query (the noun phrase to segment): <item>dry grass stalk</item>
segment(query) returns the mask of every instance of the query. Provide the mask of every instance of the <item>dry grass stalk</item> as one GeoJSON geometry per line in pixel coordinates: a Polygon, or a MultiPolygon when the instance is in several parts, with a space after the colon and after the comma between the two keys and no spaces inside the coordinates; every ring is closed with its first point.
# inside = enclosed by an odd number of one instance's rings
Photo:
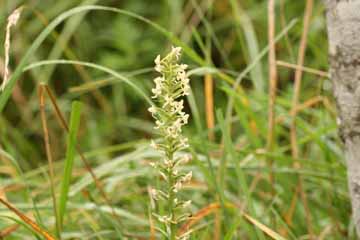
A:
{"type": "Polygon", "coordinates": [[[9,16],[7,20],[6,33],[4,47],[5,51],[4,78],[1,86],[0,89],[2,91],[4,90],[9,80],[10,71],[9,70],[10,47],[11,27],[15,26],[17,23],[20,17],[22,9],[22,7],[20,7],[13,11],[11,15],[9,16]]]}
{"type": "Polygon", "coordinates": [[[54,214],[56,217],[56,221],[57,229],[59,232],[61,228],[60,223],[58,220],[58,216],[56,196],[55,189],[55,180],[54,182],[55,177],[53,160],[51,147],[50,143],[50,139],[49,132],[47,124],[45,110],[45,106],[44,85],[40,85],[39,88],[39,100],[40,110],[41,120],[43,131],[44,142],[46,151],[46,155],[48,160],[49,170],[50,182],[51,186],[50,188],[52,197],[54,214]]]}
{"type": "Polygon", "coordinates": [[[289,63],[282,61],[277,61],[277,65],[280,66],[290,68],[301,71],[309,73],[320,76],[320,77],[329,78],[330,76],[328,72],[323,71],[307,67],[299,65],[289,63]]]}
{"type": "Polygon", "coordinates": [[[207,126],[209,133],[208,132],[208,137],[210,141],[214,141],[215,138],[213,130],[215,125],[214,114],[214,94],[213,96],[214,88],[214,84],[213,79],[211,74],[206,74],[205,77],[205,100],[206,118],[207,126]]]}
{"type": "MultiPolygon", "coordinates": [[[[277,79],[278,77],[276,63],[276,58],[275,35],[275,0],[269,0],[268,5],[268,30],[269,50],[269,54],[268,58],[269,64],[269,96],[268,125],[267,146],[267,150],[271,152],[273,148],[274,143],[275,127],[275,107],[277,84],[277,79]]],[[[270,179],[272,187],[272,191],[274,194],[274,178],[273,173],[274,172],[270,171],[270,179]]],[[[269,167],[271,168],[273,163],[271,158],[269,162],[269,167]]]]}
{"type": "Polygon", "coordinates": [[[0,198],[0,203],[7,207],[9,210],[15,214],[20,218],[36,232],[41,235],[47,240],[55,240],[55,238],[51,236],[48,232],[44,230],[39,226],[32,220],[4,199],[2,198],[0,198]]]}
{"type": "Polygon", "coordinates": [[[186,223],[182,225],[181,229],[179,231],[180,234],[182,234],[186,232],[194,225],[202,219],[215,211],[221,207],[219,203],[212,203],[207,206],[201,209],[190,218],[189,219],[186,223]]]}
{"type": "MultiPolygon", "coordinates": [[[[299,152],[297,144],[296,123],[296,116],[298,111],[296,111],[298,105],[301,89],[301,82],[303,73],[302,68],[297,68],[295,72],[294,94],[293,96],[291,116],[292,118],[290,129],[290,134],[292,157],[295,159],[299,159],[299,152]]],[[[298,55],[297,66],[303,66],[304,64],[305,53],[307,44],[307,39],[313,7],[313,0],[307,0],[304,18],[304,23],[302,35],[298,55]]],[[[298,186],[293,197],[295,202],[297,198],[297,193],[299,193],[305,209],[306,213],[306,219],[308,231],[311,237],[313,234],[311,223],[311,218],[310,211],[308,207],[307,199],[306,194],[302,186],[302,178],[299,174],[298,186]]],[[[285,217],[287,224],[291,225],[293,213],[294,211],[290,209],[285,217]]],[[[301,168],[300,162],[295,160],[294,166],[296,168],[301,168]]]]}
{"type": "Polygon", "coordinates": [[[20,226],[19,224],[14,224],[10,226],[5,228],[4,229],[0,231],[0,239],[5,239],[5,237],[9,236],[9,235],[17,230],[20,226]]]}

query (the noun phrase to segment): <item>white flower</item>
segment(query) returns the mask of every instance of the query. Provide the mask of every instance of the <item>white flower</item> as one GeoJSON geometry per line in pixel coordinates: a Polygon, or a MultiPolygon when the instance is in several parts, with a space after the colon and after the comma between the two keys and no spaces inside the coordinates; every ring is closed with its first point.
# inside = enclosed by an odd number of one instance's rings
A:
{"type": "Polygon", "coordinates": [[[182,123],[182,118],[180,118],[176,119],[176,120],[173,124],[173,128],[177,130],[175,131],[181,132],[181,128],[183,124],[182,123]]]}
{"type": "Polygon", "coordinates": [[[183,92],[182,96],[186,96],[190,94],[190,86],[187,84],[182,87],[183,92]]]}
{"type": "Polygon", "coordinates": [[[187,182],[191,181],[192,177],[192,171],[189,172],[189,173],[185,175],[182,179],[183,182],[187,182]]]}
{"type": "Polygon", "coordinates": [[[184,137],[182,138],[181,138],[179,143],[179,147],[184,148],[185,148],[189,147],[188,143],[188,139],[184,137]]]}
{"type": "Polygon", "coordinates": [[[182,207],[186,208],[190,206],[192,202],[193,201],[189,200],[185,202],[184,202],[182,206],[182,207]]]}
{"type": "Polygon", "coordinates": [[[155,70],[160,73],[163,71],[163,66],[161,64],[161,60],[160,55],[158,55],[155,60],[154,63],[155,61],[155,70]]]}
{"type": "Polygon", "coordinates": [[[178,159],[177,163],[178,165],[183,164],[187,164],[191,159],[191,155],[187,154],[182,156],[178,159]]]}
{"type": "Polygon", "coordinates": [[[181,119],[183,124],[184,124],[184,125],[188,123],[189,114],[188,116],[188,114],[184,114],[181,119]]]}
{"type": "Polygon", "coordinates": [[[180,64],[179,67],[179,69],[185,71],[188,67],[188,65],[186,64],[180,64]]]}
{"type": "Polygon", "coordinates": [[[173,104],[174,100],[173,98],[166,94],[164,97],[164,101],[165,101],[163,105],[163,109],[164,108],[169,105],[171,106],[173,104]]]}
{"type": "Polygon", "coordinates": [[[158,220],[161,222],[165,223],[169,223],[171,220],[171,216],[158,216],[158,220]]]}
{"type": "Polygon", "coordinates": [[[171,110],[173,113],[177,113],[181,115],[184,114],[182,111],[184,107],[183,104],[183,100],[179,100],[181,101],[173,101],[171,104],[171,108],[172,106],[171,110]]]}
{"type": "Polygon", "coordinates": [[[156,65],[160,65],[161,61],[161,59],[160,55],[157,55],[157,56],[154,61],[156,65]]]}
{"type": "Polygon", "coordinates": [[[167,127],[166,130],[166,136],[164,137],[169,138],[177,139],[181,132],[181,122],[180,124],[178,120],[176,120],[173,124],[173,125],[167,127]]]}
{"type": "Polygon", "coordinates": [[[151,106],[152,107],[148,108],[148,111],[153,114],[157,112],[157,110],[155,106],[151,106]]]}
{"type": "Polygon", "coordinates": [[[163,87],[163,82],[166,80],[162,77],[158,77],[154,79],[154,81],[156,85],[156,86],[163,87]]]}
{"type": "Polygon", "coordinates": [[[155,189],[151,189],[150,192],[151,197],[156,200],[160,199],[159,198],[158,191],[155,189]]]}
{"type": "Polygon", "coordinates": [[[156,64],[155,69],[157,72],[162,72],[163,70],[163,66],[161,65],[157,65],[156,64]]]}
{"type": "Polygon", "coordinates": [[[155,125],[154,129],[158,129],[164,126],[164,123],[159,120],[158,120],[155,122],[156,126],[155,125]]]}
{"type": "Polygon", "coordinates": [[[172,165],[172,161],[166,158],[164,161],[165,166],[168,168],[172,167],[173,163],[172,165]]]}
{"type": "Polygon", "coordinates": [[[176,76],[177,80],[181,81],[182,80],[186,78],[187,76],[185,71],[187,67],[187,65],[180,65],[176,71],[177,71],[177,75],[176,76]]]}
{"type": "Polygon", "coordinates": [[[154,148],[154,149],[158,149],[158,145],[154,142],[156,141],[151,140],[150,146],[154,148]]]}
{"type": "Polygon", "coordinates": [[[180,57],[181,55],[181,47],[172,47],[171,53],[169,54],[173,54],[176,58],[177,61],[180,57]]]}
{"type": "Polygon", "coordinates": [[[161,95],[162,91],[162,89],[160,87],[156,86],[156,87],[152,89],[152,93],[155,95],[151,98],[156,98],[161,95]]]}
{"type": "Polygon", "coordinates": [[[181,181],[177,181],[174,186],[173,192],[174,190],[175,194],[177,192],[182,188],[182,184],[181,181]]]}

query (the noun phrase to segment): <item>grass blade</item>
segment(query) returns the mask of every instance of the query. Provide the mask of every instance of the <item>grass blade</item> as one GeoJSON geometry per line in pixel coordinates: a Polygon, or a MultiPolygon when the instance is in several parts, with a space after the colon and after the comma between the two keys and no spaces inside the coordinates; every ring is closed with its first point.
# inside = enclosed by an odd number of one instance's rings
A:
{"type": "Polygon", "coordinates": [[[286,240],[286,239],[282,237],[282,236],[275,232],[271,229],[265,225],[248,215],[246,214],[244,214],[244,217],[250,222],[258,228],[260,229],[270,237],[275,240],[286,240]]]}
{"type": "MultiPolygon", "coordinates": [[[[40,61],[29,65],[24,68],[24,72],[25,71],[38,67],[40,67],[45,65],[62,64],[67,64],[80,65],[93,68],[107,73],[113,76],[118,79],[122,80],[123,81],[129,85],[141,96],[151,105],[153,104],[150,98],[136,85],[128,78],[121,74],[120,74],[113,70],[104,66],[93,63],[80,61],[72,60],[47,60],[43,61],[40,61]]],[[[1,95],[0,97],[0,102],[1,100],[1,95]]]]}
{"type": "MultiPolygon", "coordinates": [[[[249,62],[255,61],[257,57],[260,53],[258,42],[258,38],[257,38],[255,30],[251,20],[247,15],[245,11],[240,8],[238,1],[234,0],[230,1],[234,17],[235,17],[237,25],[236,32],[240,39],[241,32],[239,31],[239,27],[242,27],[245,36],[249,57],[249,62]]],[[[259,60],[257,64],[250,72],[252,81],[256,90],[261,93],[265,93],[265,80],[263,76],[262,64],[259,60]]]]}
{"type": "Polygon", "coordinates": [[[66,206],[68,198],[69,187],[71,181],[74,158],[76,150],[76,144],[77,134],[79,127],[80,122],[81,104],[80,102],[75,101],[72,106],[72,110],[71,114],[69,130],[67,141],[67,147],[63,177],[61,188],[61,192],[59,206],[59,213],[60,223],[62,226],[64,216],[66,212],[66,206]]]}

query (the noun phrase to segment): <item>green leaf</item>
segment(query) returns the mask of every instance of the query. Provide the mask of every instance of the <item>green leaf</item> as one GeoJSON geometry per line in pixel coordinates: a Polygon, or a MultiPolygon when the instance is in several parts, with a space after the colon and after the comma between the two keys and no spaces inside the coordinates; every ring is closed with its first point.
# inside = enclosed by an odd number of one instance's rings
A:
{"type": "Polygon", "coordinates": [[[59,214],[60,224],[63,225],[63,219],[66,212],[66,204],[67,206],[69,188],[71,180],[74,160],[76,150],[77,138],[77,134],[79,127],[80,121],[81,103],[76,101],[72,103],[72,108],[70,122],[69,131],[67,139],[67,145],[66,156],[65,161],[64,172],[62,176],[61,192],[59,206],[59,214]]]}

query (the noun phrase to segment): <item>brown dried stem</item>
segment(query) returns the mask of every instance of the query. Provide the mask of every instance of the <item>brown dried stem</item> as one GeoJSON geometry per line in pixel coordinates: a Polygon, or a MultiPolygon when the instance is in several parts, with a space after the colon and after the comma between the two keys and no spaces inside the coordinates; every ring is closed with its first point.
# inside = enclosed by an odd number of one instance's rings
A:
{"type": "MultiPolygon", "coordinates": [[[[299,159],[299,152],[297,143],[296,124],[297,108],[299,100],[301,89],[301,84],[303,72],[301,68],[297,68],[295,72],[294,94],[293,96],[291,116],[290,136],[291,144],[292,157],[295,159],[299,159]]],[[[304,60],[307,43],[307,38],[313,7],[313,0],[307,0],[304,18],[304,24],[300,44],[298,55],[297,66],[304,66],[304,60]]],[[[301,174],[298,177],[298,185],[293,197],[296,203],[297,195],[299,193],[305,209],[306,215],[306,219],[308,231],[311,237],[313,234],[311,223],[311,216],[310,211],[308,205],[306,194],[303,188],[303,180],[301,174]]],[[[294,212],[293,208],[290,208],[285,218],[287,224],[291,225],[292,221],[292,217],[294,212]]],[[[297,160],[294,163],[294,167],[298,169],[301,168],[301,163],[297,160]]]]}
{"type": "MultiPolygon", "coordinates": [[[[269,0],[268,5],[268,30],[269,52],[268,60],[269,62],[269,95],[268,118],[268,126],[267,145],[267,149],[270,153],[273,149],[275,136],[275,106],[277,86],[277,80],[278,76],[277,75],[276,58],[275,35],[275,0],[269,0]]],[[[273,173],[270,169],[270,181],[272,186],[272,192],[274,195],[274,186],[275,182],[273,173]]],[[[269,166],[271,170],[272,169],[273,161],[270,157],[269,162],[269,166]]]]}

